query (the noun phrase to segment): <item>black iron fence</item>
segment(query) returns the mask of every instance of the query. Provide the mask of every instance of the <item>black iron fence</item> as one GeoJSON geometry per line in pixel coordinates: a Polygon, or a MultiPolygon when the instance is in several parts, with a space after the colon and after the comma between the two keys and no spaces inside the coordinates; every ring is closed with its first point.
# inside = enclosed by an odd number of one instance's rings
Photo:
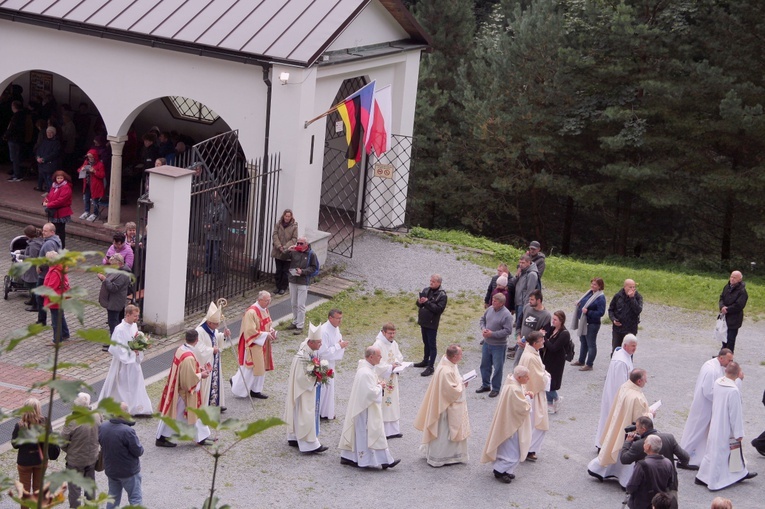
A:
{"type": "Polygon", "coordinates": [[[414,159],[413,148],[413,138],[409,136],[397,135],[392,135],[391,147],[383,156],[378,158],[372,153],[367,165],[362,223],[364,227],[374,228],[386,230],[399,230],[407,228],[407,199],[411,166],[414,159]]]}
{"type": "Polygon", "coordinates": [[[206,309],[211,301],[243,294],[249,289],[268,278],[274,271],[273,262],[269,255],[270,240],[277,215],[276,209],[279,185],[280,163],[279,155],[272,155],[266,160],[246,161],[239,145],[236,131],[230,131],[198,144],[176,158],[174,165],[195,170],[192,182],[185,308],[186,316],[206,309]]]}

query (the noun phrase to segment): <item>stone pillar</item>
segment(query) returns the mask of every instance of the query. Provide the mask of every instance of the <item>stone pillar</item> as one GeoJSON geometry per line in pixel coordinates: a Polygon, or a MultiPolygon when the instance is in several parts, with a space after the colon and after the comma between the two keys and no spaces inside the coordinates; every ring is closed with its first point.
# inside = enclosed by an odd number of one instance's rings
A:
{"type": "Polygon", "coordinates": [[[113,228],[118,227],[121,221],[121,195],[122,165],[122,156],[124,145],[128,138],[127,136],[113,136],[109,135],[106,139],[110,142],[112,153],[112,160],[110,177],[109,202],[108,216],[106,225],[113,228]]]}
{"type": "Polygon", "coordinates": [[[185,298],[191,192],[191,187],[193,171],[170,166],[163,166],[145,170],[150,176],[149,199],[152,203],[148,215],[149,239],[147,246],[144,309],[143,321],[146,328],[151,332],[163,335],[171,335],[181,330],[184,323],[185,298]]]}

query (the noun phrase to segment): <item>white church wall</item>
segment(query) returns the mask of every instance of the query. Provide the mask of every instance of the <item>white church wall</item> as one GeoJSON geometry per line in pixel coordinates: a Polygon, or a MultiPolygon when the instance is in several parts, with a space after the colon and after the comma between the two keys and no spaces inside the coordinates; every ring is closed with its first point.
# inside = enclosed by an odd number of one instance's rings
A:
{"type": "Polygon", "coordinates": [[[373,0],[332,43],[328,49],[330,51],[349,49],[395,41],[408,39],[409,35],[378,0],[373,0]]]}

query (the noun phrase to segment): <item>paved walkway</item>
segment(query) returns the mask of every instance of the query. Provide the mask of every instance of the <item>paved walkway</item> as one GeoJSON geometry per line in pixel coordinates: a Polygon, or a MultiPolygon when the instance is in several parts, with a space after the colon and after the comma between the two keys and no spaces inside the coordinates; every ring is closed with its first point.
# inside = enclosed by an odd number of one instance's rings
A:
{"type": "MultiPolygon", "coordinates": [[[[108,371],[112,355],[102,351],[101,346],[77,337],[75,332],[84,328],[107,328],[106,311],[97,304],[98,294],[101,284],[95,274],[74,270],[70,275],[71,287],[80,286],[86,289],[91,303],[85,306],[82,324],[75,316],[67,315],[67,320],[71,333],[72,340],[65,342],[60,349],[59,362],[73,365],[59,372],[60,377],[66,379],[79,379],[91,384],[103,379],[108,371]]],[[[52,341],[52,331],[47,331],[23,341],[11,352],[0,352],[0,408],[5,411],[19,408],[29,396],[29,390],[36,397],[44,401],[49,396],[45,388],[33,388],[34,383],[49,379],[50,373],[43,367],[52,363],[54,352],[52,341]]],[[[0,321],[4,337],[35,322],[37,314],[25,311],[24,301],[30,296],[26,290],[9,293],[7,301],[0,299],[0,321]]],[[[173,349],[181,337],[180,333],[169,337],[151,337],[154,343],[147,356],[147,360],[173,349]]],[[[10,245],[11,240],[23,231],[23,225],[0,220],[0,247],[10,245]]],[[[230,317],[238,319],[251,303],[252,296],[229,298],[226,314],[230,317]]],[[[105,252],[109,245],[73,237],[68,242],[68,249],[80,251],[93,250],[105,252]]],[[[9,249],[4,255],[0,253],[0,273],[6,274],[11,264],[11,257],[9,249]]],[[[188,318],[185,327],[196,327],[201,319],[202,313],[188,318]]],[[[99,263],[97,259],[90,263],[99,263]]]]}

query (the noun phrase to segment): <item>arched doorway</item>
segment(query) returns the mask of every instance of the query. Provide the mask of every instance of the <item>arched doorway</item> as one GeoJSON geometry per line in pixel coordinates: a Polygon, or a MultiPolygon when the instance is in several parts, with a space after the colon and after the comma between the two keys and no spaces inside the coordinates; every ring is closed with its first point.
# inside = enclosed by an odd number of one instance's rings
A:
{"type": "MultiPolygon", "coordinates": [[[[352,258],[355,227],[360,221],[361,206],[360,199],[365,172],[360,163],[349,169],[347,154],[348,146],[341,117],[336,111],[327,116],[326,125],[319,222],[319,229],[330,233],[328,248],[330,252],[352,258]]],[[[344,80],[339,89],[332,104],[335,105],[367,84],[367,78],[360,76],[344,80]]]]}

